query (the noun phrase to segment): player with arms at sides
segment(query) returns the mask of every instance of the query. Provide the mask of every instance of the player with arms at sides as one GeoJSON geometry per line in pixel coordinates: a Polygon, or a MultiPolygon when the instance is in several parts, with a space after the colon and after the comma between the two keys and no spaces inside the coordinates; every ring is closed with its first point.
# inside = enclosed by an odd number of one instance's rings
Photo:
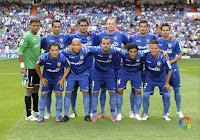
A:
{"type": "Polygon", "coordinates": [[[56,113],[55,120],[56,122],[60,122],[60,114],[62,110],[62,93],[64,86],[64,81],[67,76],[69,73],[71,68],[70,64],[68,60],[63,54],[59,53],[60,51],[60,45],[54,42],[49,45],[48,50],[49,52],[42,55],[35,66],[36,71],[39,76],[40,77],[42,86],[41,90],[41,94],[39,103],[40,111],[40,116],[37,122],[43,122],[44,120],[44,111],[46,103],[47,97],[48,92],[54,90],[56,97],[56,113]],[[43,66],[44,66],[43,74],[41,74],[40,67],[43,66]],[[64,72],[63,68],[66,68],[65,72],[64,72]]]}
{"type": "Polygon", "coordinates": [[[40,80],[35,70],[35,65],[40,55],[40,35],[38,32],[40,28],[40,19],[36,17],[33,18],[31,18],[30,23],[30,31],[29,31],[25,34],[23,36],[20,42],[19,47],[18,56],[19,54],[19,60],[21,68],[21,73],[22,75],[27,77],[28,79],[26,85],[25,103],[26,107],[26,120],[29,120],[34,121],[38,119],[34,116],[39,116],[38,105],[38,94],[39,84],[40,80]],[[31,114],[31,95],[33,99],[33,111],[31,114]]]}
{"type": "Polygon", "coordinates": [[[176,103],[177,111],[177,115],[178,113],[179,118],[183,118],[184,116],[182,112],[181,111],[181,102],[180,85],[181,87],[180,81],[180,77],[178,65],[177,61],[179,61],[182,57],[182,50],[180,44],[177,40],[173,41],[170,40],[170,32],[171,34],[170,25],[168,23],[164,23],[161,27],[161,31],[162,37],[158,39],[160,49],[161,49],[167,52],[169,56],[170,63],[172,66],[172,75],[169,83],[173,88],[174,92],[174,96],[176,103]]]}
{"type": "Polygon", "coordinates": [[[161,53],[159,51],[158,41],[154,40],[152,40],[150,44],[150,49],[149,47],[150,53],[147,54],[145,58],[146,72],[146,77],[144,85],[143,100],[143,106],[144,112],[142,120],[146,120],[149,119],[149,110],[148,112],[149,106],[149,101],[150,95],[154,93],[154,87],[157,86],[159,87],[160,91],[160,93],[163,97],[163,107],[164,105],[163,119],[167,121],[171,121],[171,120],[167,115],[170,105],[170,87],[169,82],[172,74],[172,70],[170,62],[163,57],[165,56],[161,53]]]}
{"type": "MultiPolygon", "coordinates": [[[[143,20],[139,22],[139,28],[138,26],[139,31],[140,32],[130,37],[128,41],[128,45],[129,43],[133,43],[137,44],[138,48],[139,52],[140,51],[144,50],[149,49],[150,43],[153,40],[157,40],[157,37],[156,36],[149,33],[148,31],[149,29],[148,24],[146,20],[143,20]]],[[[134,118],[135,114],[135,108],[134,110],[135,102],[135,93],[133,89],[132,90],[130,93],[130,97],[131,111],[129,114],[130,119],[131,118],[134,118]]],[[[142,81],[144,84],[145,80],[145,65],[144,63],[142,68],[141,66],[142,72],[141,71],[142,76],[142,81]]],[[[171,40],[175,40],[175,38],[171,35],[170,34],[171,40]]]]}
{"type": "Polygon", "coordinates": [[[64,100],[65,115],[62,121],[65,122],[69,120],[68,113],[69,115],[69,109],[71,102],[72,90],[73,92],[75,84],[77,81],[83,94],[83,101],[85,113],[85,120],[87,121],[91,121],[89,114],[89,96],[88,92],[89,88],[89,73],[88,73],[86,65],[85,66],[86,61],[85,61],[88,56],[90,55],[90,51],[88,49],[81,47],[81,43],[80,39],[76,38],[73,38],[71,46],[72,52],[68,50],[68,48],[65,49],[61,52],[69,59],[71,66],[71,70],[66,80],[66,92],[64,100]]]}
{"type": "MultiPolygon", "coordinates": [[[[81,40],[81,44],[87,46],[96,46],[98,45],[97,35],[95,33],[89,34],[88,31],[89,22],[84,18],[83,18],[78,21],[79,33],[78,33],[74,35],[73,34],[73,38],[79,38],[81,40]]],[[[92,117],[91,106],[91,96],[92,78],[92,72],[93,60],[93,56],[87,56],[85,60],[85,64],[88,70],[89,76],[89,85],[90,83],[89,90],[90,102],[89,107],[89,111],[92,117]]],[[[77,82],[74,89],[72,92],[71,107],[72,105],[72,112],[70,116],[71,117],[73,118],[76,117],[76,111],[75,109],[77,93],[78,86],[77,82]]]]}
{"type": "Polygon", "coordinates": [[[93,73],[93,87],[92,104],[93,116],[92,121],[95,122],[97,121],[97,113],[98,97],[100,89],[102,85],[102,83],[105,83],[105,87],[108,89],[110,96],[110,101],[111,113],[110,120],[112,121],[116,121],[115,114],[116,101],[115,86],[116,88],[115,79],[115,75],[113,67],[114,56],[115,57],[119,54],[119,50],[121,49],[115,47],[111,47],[111,39],[108,37],[106,36],[102,38],[101,47],[87,47],[92,53],[95,59],[95,61],[93,73]]]}
{"type": "MultiPolygon", "coordinates": [[[[52,33],[46,36],[41,39],[41,48],[45,50],[45,52],[48,52],[48,48],[49,44],[53,43],[54,42],[58,43],[60,47],[60,50],[62,50],[66,48],[66,46],[71,44],[72,39],[72,35],[66,34],[61,34],[61,21],[59,20],[54,20],[52,23],[52,33]]],[[[52,91],[50,90],[47,96],[47,102],[46,107],[47,105],[47,111],[46,116],[43,117],[46,119],[50,119],[51,115],[51,105],[52,99],[51,97],[52,91]]],[[[63,116],[62,114],[61,112],[61,116],[63,116]]]]}
{"type": "MultiPolygon", "coordinates": [[[[108,36],[110,38],[112,46],[119,48],[121,48],[123,47],[122,44],[127,45],[128,39],[124,34],[115,30],[116,26],[116,22],[115,19],[111,18],[107,18],[106,21],[106,26],[107,30],[103,32],[101,32],[98,36],[98,40],[99,40],[98,44],[100,44],[105,36],[108,36]]],[[[101,89],[100,98],[101,111],[98,117],[99,118],[103,118],[105,115],[105,108],[106,96],[106,92],[105,85],[104,83],[101,89]]],[[[118,71],[120,68],[121,57],[114,57],[113,64],[113,66],[115,74],[115,80],[117,84],[117,77],[118,71]]]]}

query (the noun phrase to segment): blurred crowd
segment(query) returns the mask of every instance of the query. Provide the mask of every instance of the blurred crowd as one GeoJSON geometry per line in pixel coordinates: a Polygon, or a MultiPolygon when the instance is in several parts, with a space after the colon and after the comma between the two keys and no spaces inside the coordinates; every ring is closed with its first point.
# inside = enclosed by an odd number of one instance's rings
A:
{"type": "MultiPolygon", "coordinates": [[[[200,20],[194,19],[190,17],[185,16],[185,13],[191,11],[190,5],[178,1],[174,3],[168,2],[163,3],[165,4],[153,3],[143,3],[137,4],[132,2],[116,0],[115,2],[102,2],[104,3],[87,2],[59,3],[51,4],[43,2],[38,5],[37,14],[41,19],[41,25],[40,32],[42,37],[46,35],[51,32],[51,24],[53,19],[57,19],[61,20],[62,24],[62,33],[73,34],[79,32],[76,24],[78,19],[86,17],[90,23],[90,28],[96,33],[106,30],[105,23],[105,19],[108,17],[112,17],[116,19],[117,25],[116,29],[124,33],[129,37],[134,34],[138,32],[138,25],[139,21],[143,20],[147,20],[149,24],[149,32],[159,37],[161,36],[158,27],[163,23],[167,22],[171,25],[172,33],[182,44],[183,48],[187,49],[187,54],[200,54],[200,20]],[[137,16],[136,10],[137,8],[141,9],[141,16],[137,16]]],[[[26,32],[30,30],[29,26],[29,22],[31,9],[31,4],[23,4],[20,2],[13,2],[11,3],[4,1],[0,3],[1,7],[0,16],[0,52],[16,52],[21,36],[26,32]]],[[[200,3],[191,5],[200,12],[200,3]]]]}

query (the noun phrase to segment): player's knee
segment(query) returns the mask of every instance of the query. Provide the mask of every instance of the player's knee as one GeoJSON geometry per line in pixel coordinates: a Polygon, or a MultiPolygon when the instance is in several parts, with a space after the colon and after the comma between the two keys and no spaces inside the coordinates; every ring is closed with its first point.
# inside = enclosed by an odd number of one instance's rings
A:
{"type": "Polygon", "coordinates": [[[82,91],[83,95],[87,95],[88,93],[88,91],[82,91]]]}
{"type": "Polygon", "coordinates": [[[170,100],[170,93],[164,93],[163,95],[165,99],[170,100]]]}
{"type": "Polygon", "coordinates": [[[42,96],[47,96],[47,93],[41,93],[42,96]]]}
{"type": "Polygon", "coordinates": [[[72,93],[73,92],[70,92],[66,93],[66,95],[71,95],[72,93]]]}
{"type": "Polygon", "coordinates": [[[115,94],[115,92],[109,92],[109,94],[115,94]]]}
{"type": "Polygon", "coordinates": [[[175,94],[180,94],[180,92],[179,87],[175,87],[177,88],[173,88],[175,94]]]}
{"type": "Polygon", "coordinates": [[[120,90],[119,91],[118,89],[117,94],[122,95],[123,93],[123,89],[120,90]]]}
{"type": "Polygon", "coordinates": [[[135,90],[135,94],[140,95],[141,93],[141,91],[135,90]]]}
{"type": "Polygon", "coordinates": [[[143,95],[143,99],[145,99],[149,98],[150,94],[151,93],[144,92],[143,95]]]}
{"type": "Polygon", "coordinates": [[[63,93],[56,92],[56,94],[55,92],[56,96],[61,96],[62,94],[63,93]]]}
{"type": "Polygon", "coordinates": [[[32,92],[30,92],[26,90],[26,95],[24,96],[31,97],[32,96],[32,92]]]}

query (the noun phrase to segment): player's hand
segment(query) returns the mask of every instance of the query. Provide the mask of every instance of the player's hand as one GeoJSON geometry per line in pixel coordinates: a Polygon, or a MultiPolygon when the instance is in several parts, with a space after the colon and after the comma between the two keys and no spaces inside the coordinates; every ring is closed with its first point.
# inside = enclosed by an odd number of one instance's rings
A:
{"type": "Polygon", "coordinates": [[[163,89],[166,88],[169,93],[171,89],[170,86],[170,85],[165,83],[165,84],[163,88],[163,89]]]}
{"type": "Polygon", "coordinates": [[[126,50],[126,46],[124,44],[121,48],[125,50],[126,50]]]}
{"type": "Polygon", "coordinates": [[[25,68],[21,68],[21,74],[22,76],[26,76],[26,69],[25,68]]]}
{"type": "Polygon", "coordinates": [[[87,32],[91,35],[93,33],[92,29],[88,29],[87,32]]]}
{"type": "Polygon", "coordinates": [[[166,51],[163,51],[164,58],[167,60],[169,60],[169,57],[166,51]]]}
{"type": "Polygon", "coordinates": [[[64,80],[59,80],[61,81],[58,81],[57,85],[60,84],[60,89],[63,90],[64,86],[64,80]]]}
{"type": "Polygon", "coordinates": [[[41,79],[42,85],[46,87],[48,84],[48,80],[45,78],[43,78],[41,79]]]}
{"type": "Polygon", "coordinates": [[[72,52],[72,48],[71,43],[68,47],[68,51],[72,52]]]}
{"type": "Polygon", "coordinates": [[[169,37],[171,38],[171,41],[175,41],[176,40],[176,36],[175,38],[171,33],[169,37]]]}

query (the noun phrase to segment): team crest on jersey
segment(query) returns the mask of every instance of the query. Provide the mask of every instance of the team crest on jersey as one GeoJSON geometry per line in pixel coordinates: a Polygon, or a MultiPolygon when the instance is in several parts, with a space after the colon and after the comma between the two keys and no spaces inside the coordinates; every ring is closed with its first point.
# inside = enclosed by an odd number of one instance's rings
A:
{"type": "Polygon", "coordinates": [[[161,62],[159,60],[157,63],[157,66],[160,66],[161,64],[161,62]]]}
{"type": "Polygon", "coordinates": [[[151,40],[147,39],[147,43],[150,43],[150,41],[151,40]]]}
{"type": "Polygon", "coordinates": [[[173,44],[169,43],[168,46],[170,48],[173,46],[171,45],[173,44]]]}
{"type": "Polygon", "coordinates": [[[81,55],[80,58],[82,60],[85,58],[83,57],[85,56],[81,55]]]}
{"type": "Polygon", "coordinates": [[[63,40],[64,39],[60,38],[60,42],[63,42],[63,40]]]}
{"type": "Polygon", "coordinates": [[[112,57],[112,55],[109,55],[109,59],[113,58],[112,57]]]}
{"type": "Polygon", "coordinates": [[[117,40],[117,37],[114,37],[114,40],[117,40]]]}
{"type": "Polygon", "coordinates": [[[87,40],[90,41],[90,37],[88,35],[87,40]]]}
{"type": "Polygon", "coordinates": [[[57,65],[59,67],[62,65],[60,64],[62,63],[58,62],[57,65]]]}
{"type": "Polygon", "coordinates": [[[140,59],[137,59],[136,62],[140,62],[140,59]]]}

